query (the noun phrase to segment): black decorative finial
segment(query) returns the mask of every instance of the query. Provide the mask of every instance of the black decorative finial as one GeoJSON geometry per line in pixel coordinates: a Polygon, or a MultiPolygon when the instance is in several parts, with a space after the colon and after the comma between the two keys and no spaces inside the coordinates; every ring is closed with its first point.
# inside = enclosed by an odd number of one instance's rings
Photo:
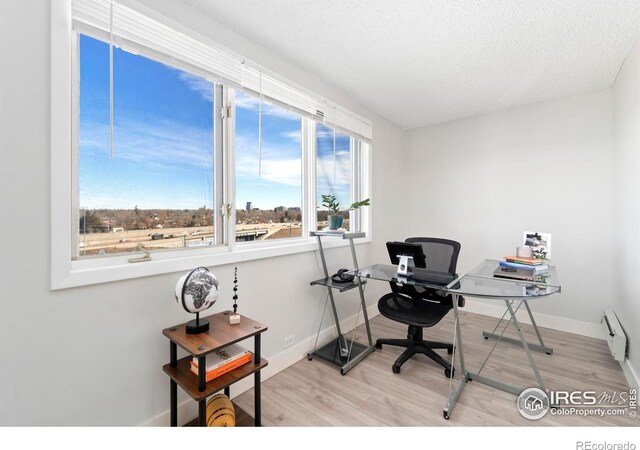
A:
{"type": "Polygon", "coordinates": [[[238,305],[237,304],[237,298],[238,300],[237,292],[238,288],[237,286],[238,282],[237,277],[237,266],[235,266],[234,269],[234,285],[233,289],[234,293],[233,300],[234,300],[233,309],[234,315],[236,314],[238,305]]]}

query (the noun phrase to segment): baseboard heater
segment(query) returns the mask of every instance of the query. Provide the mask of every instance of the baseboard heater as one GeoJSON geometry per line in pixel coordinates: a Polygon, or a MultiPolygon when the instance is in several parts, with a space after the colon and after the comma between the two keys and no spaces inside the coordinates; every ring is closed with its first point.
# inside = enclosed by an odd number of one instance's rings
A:
{"type": "Polygon", "coordinates": [[[609,348],[615,360],[622,362],[625,360],[627,353],[627,339],[623,329],[614,311],[610,309],[604,309],[603,316],[601,322],[603,328],[605,332],[609,348]]]}

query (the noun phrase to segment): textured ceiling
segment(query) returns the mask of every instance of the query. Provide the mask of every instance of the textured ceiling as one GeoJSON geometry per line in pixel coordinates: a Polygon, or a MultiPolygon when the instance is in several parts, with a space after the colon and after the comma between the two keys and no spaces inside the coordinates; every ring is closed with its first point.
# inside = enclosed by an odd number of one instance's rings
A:
{"type": "Polygon", "coordinates": [[[344,90],[357,102],[405,129],[409,129],[474,115],[610,87],[640,28],[640,0],[187,0],[182,0],[214,19],[286,60],[316,75],[329,84],[344,90]]]}

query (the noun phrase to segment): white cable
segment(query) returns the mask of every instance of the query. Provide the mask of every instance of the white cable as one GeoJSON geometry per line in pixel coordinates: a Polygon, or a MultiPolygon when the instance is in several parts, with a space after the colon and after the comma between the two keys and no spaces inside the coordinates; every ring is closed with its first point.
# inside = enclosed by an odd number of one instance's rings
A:
{"type": "Polygon", "coordinates": [[[114,158],[114,131],[113,108],[113,99],[114,95],[113,82],[113,7],[114,9],[113,0],[110,3],[110,13],[109,36],[109,84],[109,92],[110,136],[110,159],[113,160],[114,158]]]}
{"type": "Polygon", "coordinates": [[[336,184],[336,134],[335,123],[333,126],[333,187],[335,190],[336,184]]]}
{"type": "Polygon", "coordinates": [[[261,178],[261,166],[262,144],[262,105],[263,101],[262,82],[262,72],[260,72],[259,79],[259,88],[260,92],[259,101],[259,106],[258,129],[258,174],[261,178]]]}

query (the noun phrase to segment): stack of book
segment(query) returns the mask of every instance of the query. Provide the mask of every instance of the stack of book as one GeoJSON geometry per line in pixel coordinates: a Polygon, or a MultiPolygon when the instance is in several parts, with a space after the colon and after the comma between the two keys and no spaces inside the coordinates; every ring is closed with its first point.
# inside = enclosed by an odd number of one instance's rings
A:
{"type": "Polygon", "coordinates": [[[532,281],[538,280],[549,272],[549,267],[544,260],[535,258],[529,258],[513,256],[506,256],[503,260],[499,262],[499,266],[494,270],[494,276],[498,277],[532,281]]]}
{"type": "MultiPolygon", "coordinates": [[[[251,361],[253,356],[248,350],[236,344],[233,344],[206,355],[206,381],[208,382],[251,361]]],[[[191,364],[191,372],[198,375],[199,366],[197,357],[193,357],[191,364]]]]}

